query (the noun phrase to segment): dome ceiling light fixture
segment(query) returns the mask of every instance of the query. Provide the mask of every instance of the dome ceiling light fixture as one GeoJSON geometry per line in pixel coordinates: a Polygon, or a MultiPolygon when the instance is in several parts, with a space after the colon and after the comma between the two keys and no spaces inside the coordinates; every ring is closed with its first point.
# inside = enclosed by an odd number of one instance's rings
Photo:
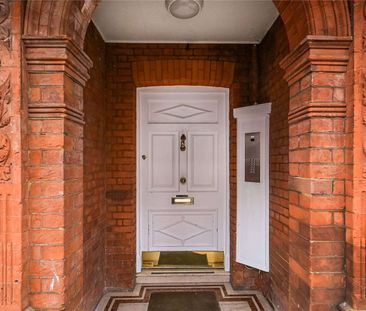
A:
{"type": "Polygon", "coordinates": [[[188,19],[193,17],[197,15],[202,9],[203,4],[203,0],[165,0],[166,7],[170,14],[177,18],[182,19],[188,19]]]}

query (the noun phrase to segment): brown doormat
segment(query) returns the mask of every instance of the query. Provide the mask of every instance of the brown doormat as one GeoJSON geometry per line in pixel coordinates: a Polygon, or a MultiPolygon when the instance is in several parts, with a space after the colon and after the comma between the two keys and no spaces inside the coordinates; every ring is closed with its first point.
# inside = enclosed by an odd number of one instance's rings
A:
{"type": "Polygon", "coordinates": [[[214,292],[157,292],[151,294],[148,311],[221,311],[215,295],[214,292]]]}
{"type": "Polygon", "coordinates": [[[204,266],[208,266],[208,262],[207,255],[205,254],[199,254],[192,252],[160,252],[160,255],[158,265],[185,265],[204,266]]]}

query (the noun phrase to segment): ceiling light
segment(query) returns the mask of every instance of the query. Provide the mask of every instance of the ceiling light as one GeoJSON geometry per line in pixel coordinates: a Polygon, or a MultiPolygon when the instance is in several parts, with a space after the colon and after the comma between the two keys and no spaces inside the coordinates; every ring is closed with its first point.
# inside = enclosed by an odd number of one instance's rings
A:
{"type": "Polygon", "coordinates": [[[182,19],[187,19],[191,18],[195,16],[201,11],[203,3],[203,0],[165,0],[166,5],[167,9],[174,17],[182,19]]]}

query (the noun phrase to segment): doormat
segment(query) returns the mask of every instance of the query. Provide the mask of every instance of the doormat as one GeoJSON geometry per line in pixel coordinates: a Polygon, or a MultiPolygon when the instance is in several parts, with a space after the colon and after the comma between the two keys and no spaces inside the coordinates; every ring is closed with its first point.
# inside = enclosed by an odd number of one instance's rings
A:
{"type": "Polygon", "coordinates": [[[247,311],[266,311],[273,310],[268,304],[262,294],[258,292],[248,291],[234,291],[230,285],[221,284],[215,285],[157,285],[138,285],[133,292],[109,293],[102,299],[103,303],[96,308],[96,311],[132,311],[136,310],[151,311],[203,311],[207,310],[218,311],[246,310],[247,311]],[[226,286],[230,287],[229,291],[226,286]]]}
{"type": "Polygon", "coordinates": [[[150,299],[148,307],[148,311],[211,311],[221,311],[214,292],[161,292],[159,293],[152,293],[150,299]]]}
{"type": "Polygon", "coordinates": [[[160,252],[160,256],[159,258],[158,265],[175,265],[196,266],[208,266],[208,263],[207,254],[200,254],[192,252],[160,252]]]}

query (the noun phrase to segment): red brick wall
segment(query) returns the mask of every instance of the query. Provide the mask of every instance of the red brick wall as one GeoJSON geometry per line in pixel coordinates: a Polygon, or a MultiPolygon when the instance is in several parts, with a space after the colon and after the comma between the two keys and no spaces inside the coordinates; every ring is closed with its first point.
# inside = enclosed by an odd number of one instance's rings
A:
{"type": "Polygon", "coordinates": [[[272,111],[270,121],[270,271],[268,276],[268,282],[265,290],[267,296],[279,310],[288,310],[289,270],[288,264],[289,256],[289,246],[288,223],[289,210],[288,171],[289,135],[288,118],[289,91],[287,82],[283,79],[284,71],[280,68],[279,63],[288,53],[289,49],[284,26],[282,20],[278,18],[259,46],[258,51],[259,75],[258,83],[259,93],[259,102],[272,102],[272,111]]]}
{"type": "Polygon", "coordinates": [[[84,253],[84,306],[83,310],[91,310],[98,301],[103,292],[105,284],[105,223],[106,219],[105,198],[105,184],[106,180],[105,171],[104,135],[105,129],[105,43],[92,22],[89,26],[85,40],[85,46],[84,50],[93,61],[93,66],[90,72],[90,77],[84,90],[84,117],[85,121],[84,132],[84,150],[83,154],[84,160],[84,225],[83,229],[84,239],[84,243],[83,247],[84,253]]]}
{"type": "MultiPolygon", "coordinates": [[[[42,120],[32,119],[29,123],[29,193],[29,206],[31,213],[30,244],[32,248],[32,260],[30,264],[31,292],[30,303],[33,308],[38,309],[56,308],[64,303],[69,310],[81,310],[83,268],[82,263],[82,245],[83,241],[82,232],[83,225],[82,220],[83,200],[82,181],[82,126],[68,119],[42,120]]],[[[30,79],[32,90],[38,89],[45,94],[49,91],[41,83],[41,78],[35,74],[30,79]]],[[[56,73],[47,81],[52,81],[62,75],[56,73]]],[[[65,78],[72,85],[71,79],[65,78]]],[[[79,89],[76,93],[82,94],[79,89]]],[[[77,100],[82,102],[82,97],[77,100]]]]}
{"type": "MultiPolygon", "coordinates": [[[[136,185],[136,166],[135,159],[136,148],[135,144],[136,136],[136,108],[135,88],[132,72],[132,62],[143,60],[170,59],[210,60],[231,61],[236,63],[234,81],[230,89],[230,96],[231,108],[241,106],[249,105],[254,102],[255,87],[252,82],[256,80],[255,63],[255,49],[248,45],[201,45],[171,44],[107,44],[107,95],[108,99],[106,125],[107,191],[113,199],[107,199],[106,268],[106,281],[108,287],[120,287],[129,288],[133,287],[135,271],[135,257],[136,185]]],[[[231,110],[230,115],[231,127],[230,131],[231,135],[231,180],[231,245],[235,245],[235,203],[236,199],[235,186],[235,133],[236,129],[231,110]]],[[[243,266],[232,262],[232,270],[233,284],[237,286],[255,287],[255,279],[257,272],[243,270],[243,266]]],[[[232,248],[232,259],[235,259],[235,249],[232,248]]]]}

